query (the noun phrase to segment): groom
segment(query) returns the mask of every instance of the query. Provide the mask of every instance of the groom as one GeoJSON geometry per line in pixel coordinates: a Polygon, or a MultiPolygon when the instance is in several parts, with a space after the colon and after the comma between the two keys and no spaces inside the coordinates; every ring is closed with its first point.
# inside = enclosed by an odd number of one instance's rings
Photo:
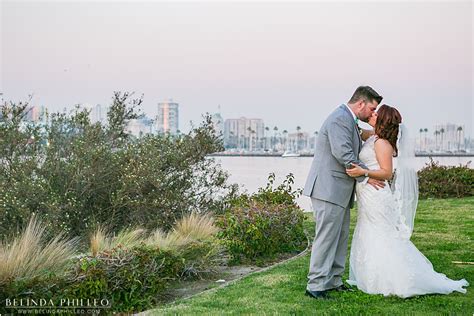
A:
{"type": "Polygon", "coordinates": [[[327,299],[329,290],[345,291],[349,289],[342,283],[342,276],[344,271],[347,251],[350,219],[350,209],[353,205],[356,181],[367,181],[377,189],[384,186],[383,182],[362,176],[355,179],[348,176],[345,171],[354,163],[368,169],[358,159],[362,144],[362,140],[357,123],[359,119],[366,123],[383,98],[369,86],[362,86],[357,88],[347,105],[343,104],[330,114],[321,127],[317,140],[315,154],[305,186],[303,194],[311,198],[316,224],[315,236],[312,247],[306,294],[311,297],[321,299],[327,299]]]}

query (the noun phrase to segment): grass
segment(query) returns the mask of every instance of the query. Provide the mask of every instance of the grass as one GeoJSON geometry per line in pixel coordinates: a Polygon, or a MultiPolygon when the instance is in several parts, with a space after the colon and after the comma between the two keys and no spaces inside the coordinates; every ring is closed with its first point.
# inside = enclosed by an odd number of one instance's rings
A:
{"type": "MultiPolygon", "coordinates": [[[[448,295],[427,295],[404,299],[379,295],[368,295],[360,291],[332,294],[333,301],[320,301],[304,296],[310,254],[261,273],[250,275],[229,286],[205,293],[186,300],[180,300],[148,312],[147,315],[180,314],[190,315],[201,314],[287,314],[310,315],[319,314],[364,315],[433,315],[441,314],[464,315],[474,315],[474,265],[455,264],[451,261],[474,262],[474,197],[459,199],[448,199],[420,200],[412,240],[432,263],[436,271],[443,273],[453,279],[465,278],[470,284],[467,294],[455,293],[448,295]]],[[[351,236],[354,228],[357,212],[353,210],[351,216],[351,236]]],[[[305,224],[314,232],[314,222],[310,218],[305,224]]],[[[348,277],[348,261],[344,280],[348,277]]]]}
{"type": "Polygon", "coordinates": [[[52,273],[59,275],[65,274],[69,264],[69,260],[75,253],[78,239],[66,240],[63,235],[59,235],[48,241],[45,238],[45,226],[34,216],[32,216],[27,227],[23,230],[22,234],[9,240],[0,240],[0,288],[6,284],[16,279],[29,279],[45,277],[52,273]]]}

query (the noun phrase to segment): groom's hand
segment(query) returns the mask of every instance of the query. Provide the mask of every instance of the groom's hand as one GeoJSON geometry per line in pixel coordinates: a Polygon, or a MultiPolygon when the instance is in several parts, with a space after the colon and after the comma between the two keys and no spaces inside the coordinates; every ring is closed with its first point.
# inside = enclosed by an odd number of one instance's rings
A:
{"type": "Polygon", "coordinates": [[[385,186],[385,182],[383,181],[378,180],[371,178],[369,178],[367,182],[367,183],[371,185],[377,190],[379,190],[379,188],[384,188],[385,186]]]}

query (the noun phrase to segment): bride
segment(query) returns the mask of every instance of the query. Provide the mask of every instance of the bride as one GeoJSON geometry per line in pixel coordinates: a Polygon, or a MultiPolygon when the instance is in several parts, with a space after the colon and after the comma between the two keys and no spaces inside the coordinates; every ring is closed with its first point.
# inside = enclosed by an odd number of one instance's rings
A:
{"type": "MultiPolygon", "coordinates": [[[[374,134],[367,139],[358,158],[369,168],[368,177],[386,181],[392,178],[392,169],[393,157],[397,157],[400,146],[400,156],[398,160],[394,183],[391,188],[387,185],[381,189],[376,189],[367,183],[359,182],[355,185],[358,203],[358,217],[350,253],[350,273],[348,283],[369,294],[395,295],[403,298],[430,293],[448,294],[454,291],[467,293],[463,287],[469,285],[465,279],[456,281],[448,278],[443,274],[434,271],[432,264],[415,246],[410,240],[418,197],[418,190],[416,172],[404,167],[404,158],[408,153],[407,145],[408,140],[400,126],[402,119],[400,113],[394,108],[384,104],[372,116],[368,122],[374,129],[374,134]]],[[[349,176],[356,177],[366,174],[367,170],[353,164],[354,167],[346,170],[349,176]]]]}

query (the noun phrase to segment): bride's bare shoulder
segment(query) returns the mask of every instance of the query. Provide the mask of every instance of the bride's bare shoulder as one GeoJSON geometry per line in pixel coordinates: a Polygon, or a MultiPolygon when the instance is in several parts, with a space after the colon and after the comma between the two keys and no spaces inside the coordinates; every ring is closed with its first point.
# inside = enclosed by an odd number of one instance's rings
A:
{"type": "Polygon", "coordinates": [[[393,148],[389,141],[385,139],[381,138],[376,135],[374,135],[374,139],[375,149],[376,151],[387,152],[393,153],[393,148]]]}

